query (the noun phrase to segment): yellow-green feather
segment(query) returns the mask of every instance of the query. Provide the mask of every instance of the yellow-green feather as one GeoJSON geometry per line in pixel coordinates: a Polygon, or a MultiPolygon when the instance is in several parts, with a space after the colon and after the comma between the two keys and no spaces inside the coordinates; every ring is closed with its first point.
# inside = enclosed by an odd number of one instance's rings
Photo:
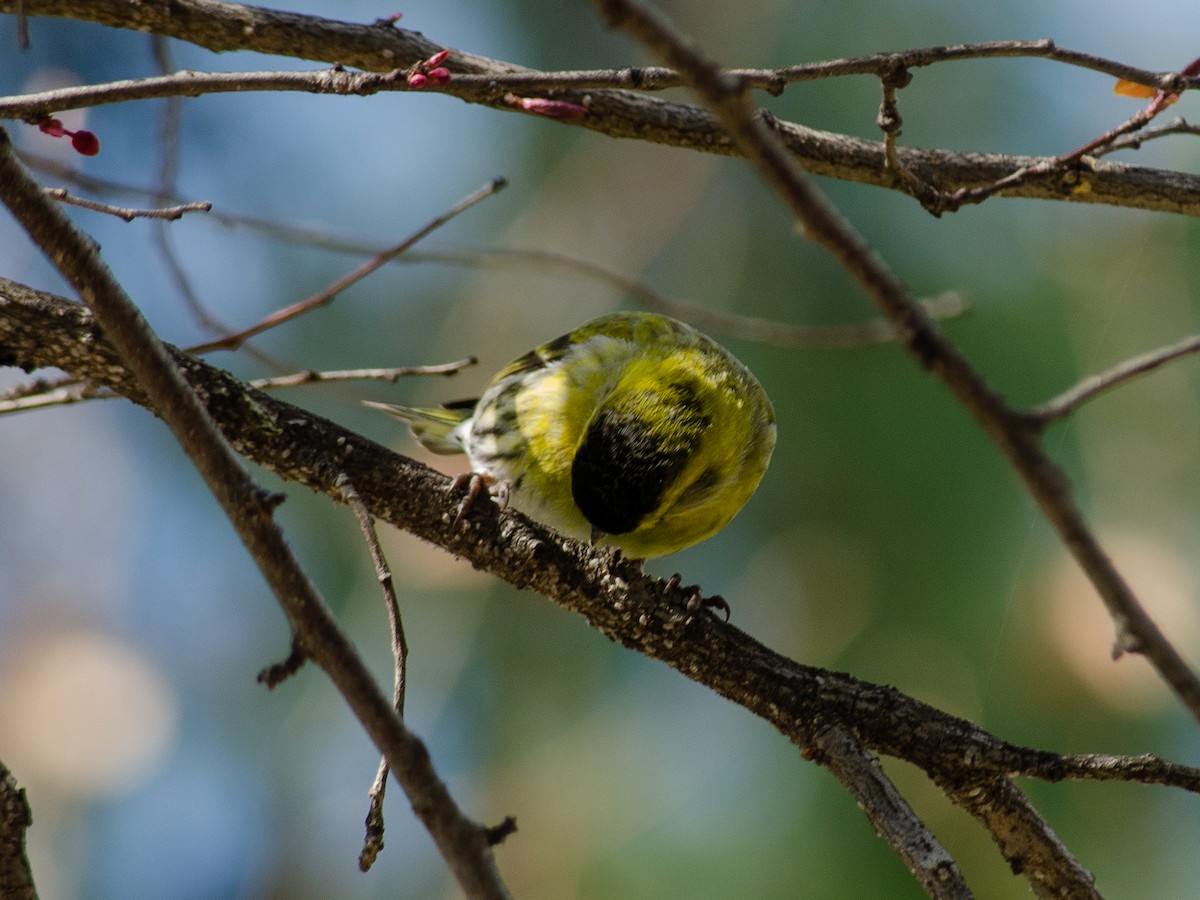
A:
{"type": "MultiPolygon", "coordinates": [[[[757,487],[771,455],[775,439],[774,411],[761,386],[748,370],[715,342],[684,324],[659,314],[615,313],[589,323],[514,360],[495,376],[472,411],[466,405],[436,411],[370,403],[407,422],[422,445],[439,453],[468,452],[473,470],[509,485],[511,505],[575,538],[598,537],[638,559],[671,553],[711,536],[733,517],[757,487]],[[572,492],[572,467],[590,427],[605,417],[637,425],[636,432],[673,461],[670,480],[635,526],[621,534],[599,534],[578,507],[572,492]]],[[[588,449],[610,471],[638,461],[603,457],[605,447],[588,449]]]]}
{"type": "Polygon", "coordinates": [[[456,431],[473,413],[473,404],[464,408],[457,406],[437,409],[415,408],[379,403],[372,401],[364,401],[364,405],[383,411],[407,424],[415,438],[425,447],[433,452],[445,455],[464,453],[466,449],[460,434],[456,431]]]}

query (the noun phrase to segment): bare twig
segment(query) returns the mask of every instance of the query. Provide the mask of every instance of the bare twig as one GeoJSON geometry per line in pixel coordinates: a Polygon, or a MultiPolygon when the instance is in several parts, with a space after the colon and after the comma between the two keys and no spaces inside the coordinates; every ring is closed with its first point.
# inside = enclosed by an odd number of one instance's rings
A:
{"type": "Polygon", "coordinates": [[[57,387],[47,387],[39,392],[0,398],[0,415],[9,414],[72,404],[98,398],[108,398],[120,396],[104,390],[96,390],[94,385],[72,379],[67,383],[57,387]]]}
{"type": "MultiPolygon", "coordinates": [[[[163,222],[155,223],[153,234],[160,255],[171,279],[198,324],[210,333],[228,334],[231,328],[210,311],[197,292],[175,246],[170,229],[163,222]]],[[[156,188],[154,192],[155,202],[164,203],[175,194],[179,162],[183,108],[181,96],[168,96],[162,106],[158,135],[158,145],[160,153],[156,188]]],[[[150,35],[150,44],[156,66],[165,75],[174,69],[167,40],[160,35],[150,35]]]]}
{"type": "MultiPolygon", "coordinates": [[[[210,309],[196,289],[175,244],[173,234],[165,222],[154,222],[152,230],[153,238],[168,275],[198,325],[210,334],[228,335],[233,329],[210,309]]],[[[155,204],[167,203],[175,196],[180,154],[183,107],[182,98],[178,96],[166,97],[162,108],[158,131],[158,145],[160,156],[158,163],[157,183],[152,193],[155,204]]],[[[150,46],[156,67],[165,77],[174,67],[166,37],[150,35],[150,46]]],[[[277,362],[256,348],[252,346],[247,348],[251,354],[269,366],[277,362]]]]}
{"type": "MultiPolygon", "coordinates": [[[[200,73],[195,79],[212,78],[213,90],[297,90],[338,93],[407,88],[401,71],[442,48],[417,33],[394,27],[380,28],[209,0],[180,0],[168,11],[152,3],[132,8],[117,2],[72,3],[67,0],[28,0],[37,14],[62,15],[184,39],[214,51],[247,50],[323,61],[366,70],[365,76],[343,70],[303,73],[200,73]]],[[[1054,159],[897,148],[897,157],[913,178],[895,179],[882,145],[780,122],[776,130],[808,172],[901,190],[924,185],[944,194],[990,185],[1021,170],[1029,172],[1004,195],[1110,204],[1200,215],[1200,177],[1144,168],[1097,163],[1087,175],[1087,191],[1055,175],[1054,159]]],[[[441,90],[468,101],[510,110],[503,97],[515,89],[553,91],[557,99],[585,106],[589,112],[572,123],[605,134],[724,154],[739,152],[711,115],[699,108],[621,89],[596,89],[594,85],[637,87],[678,85],[679,73],[649,69],[621,69],[608,78],[563,78],[557,91],[545,74],[456,50],[448,61],[455,77],[441,90]]],[[[768,70],[734,70],[740,84],[754,84],[757,71],[763,88],[775,91],[788,81],[856,74],[883,76],[894,67],[910,68],[962,59],[1029,56],[1050,59],[1164,90],[1177,91],[1194,88],[1198,79],[1141,69],[1039,40],[936,47],[768,70]]],[[[56,109],[85,102],[86,93],[52,94],[0,99],[0,115],[36,120],[56,109]]],[[[176,73],[172,81],[119,82],[106,87],[106,99],[189,93],[186,73],[176,73]]],[[[11,8],[15,0],[0,0],[0,10],[11,8]]],[[[205,85],[198,80],[191,93],[205,85]]]]}
{"type": "Polygon", "coordinates": [[[16,158],[7,134],[0,128],[0,198],[30,236],[75,287],[132,374],[150,407],[169,425],[246,544],[288,618],[304,652],[327,672],[387,760],[462,888],[471,897],[501,898],[509,896],[496,870],[485,830],[464,816],[433,769],[426,749],[396,716],[296,560],[270,514],[275,501],[258,488],[247,475],[171,357],[99,257],[94,242],[84,236],[28,176],[16,158]]]}
{"type": "MultiPolygon", "coordinates": [[[[259,390],[272,390],[321,383],[368,380],[394,383],[406,377],[421,376],[452,376],[465,368],[477,364],[475,356],[454,362],[422,366],[323,371],[305,370],[288,375],[271,378],[251,380],[249,384],[259,390]]],[[[0,415],[71,404],[92,399],[110,399],[119,395],[73,378],[64,378],[53,382],[37,381],[0,394],[0,415]]]]}
{"type": "Polygon", "coordinates": [[[212,208],[212,202],[200,201],[154,209],[139,209],[116,206],[73,196],[63,188],[48,188],[43,190],[47,196],[58,201],[94,211],[110,214],[129,222],[137,218],[176,220],[189,212],[209,212],[212,208]]]}
{"type": "Polygon", "coordinates": [[[1148,128],[1112,141],[1103,147],[1099,147],[1092,151],[1092,155],[1098,158],[1120,150],[1129,149],[1137,150],[1146,142],[1168,136],[1178,134],[1200,135],[1200,126],[1192,124],[1181,117],[1176,117],[1169,122],[1156,128],[1148,128]]]}
{"type": "Polygon", "coordinates": [[[25,0],[15,0],[15,10],[17,18],[17,45],[19,50],[27,50],[30,46],[30,41],[27,17],[25,7],[25,0]]]}
{"type": "Polygon", "coordinates": [[[420,376],[450,376],[478,363],[477,357],[469,357],[450,363],[421,366],[324,371],[306,370],[288,375],[250,381],[251,385],[260,390],[268,390],[293,387],[316,383],[365,380],[395,382],[407,377],[420,376]]]}
{"type": "Polygon", "coordinates": [[[1083,404],[1096,396],[1133,378],[1153,371],[1166,363],[1200,351],[1200,335],[1194,335],[1180,341],[1125,360],[1104,371],[1088,376],[1066,391],[1030,410],[1028,415],[1037,426],[1042,428],[1070,414],[1083,404]]]}
{"type": "MultiPolygon", "coordinates": [[[[393,703],[397,716],[403,718],[404,710],[408,649],[399,606],[390,569],[384,556],[374,526],[374,520],[348,478],[342,473],[337,478],[344,500],[352,509],[369,550],[378,581],[384,596],[388,616],[394,665],[394,686],[393,703]]],[[[366,833],[359,859],[360,870],[368,872],[383,847],[384,829],[383,807],[389,770],[386,756],[381,759],[372,787],[369,792],[370,802],[366,822],[366,833]]]]}
{"type": "MultiPolygon", "coordinates": [[[[446,85],[413,87],[403,76],[403,66],[373,67],[376,71],[354,72],[338,66],[317,71],[231,72],[164,71],[160,76],[60,88],[0,99],[0,118],[19,118],[35,121],[57,111],[131,101],[245,91],[286,91],[363,96],[381,92],[438,92],[474,101],[500,105],[506,94],[598,90],[658,91],[686,85],[686,80],[677,70],[657,67],[627,67],[603,70],[537,71],[506,66],[507,71],[472,73],[487,66],[462,66],[464,55],[455,53],[449,64],[456,66],[454,78],[446,85]]],[[[778,95],[789,84],[846,76],[871,75],[884,78],[891,72],[965,60],[1025,57],[1042,58],[1092,70],[1146,86],[1176,93],[1200,87],[1200,78],[1148,70],[1090,54],[1058,47],[1052,40],[1005,41],[920,48],[767,69],[731,68],[724,73],[747,88],[759,88],[778,95]]]]}
{"type": "Polygon", "coordinates": [[[5,390],[0,392],[0,401],[19,399],[41,394],[64,387],[80,384],[80,380],[68,375],[55,378],[37,378],[31,381],[17,384],[5,390]]]}
{"type": "Polygon", "coordinates": [[[316,294],[276,311],[253,326],[226,337],[190,348],[190,352],[197,353],[236,349],[250,338],[331,302],[339,293],[403,253],[425,237],[461,213],[503,189],[508,182],[502,178],[497,178],[457,203],[454,207],[439,216],[398,244],[376,255],[370,260],[339,279],[316,294]]]}
{"type": "MultiPolygon", "coordinates": [[[[609,284],[626,293],[638,304],[647,309],[680,318],[706,331],[777,347],[796,349],[851,349],[896,341],[895,331],[885,319],[842,325],[797,325],[717,310],[693,301],[668,297],[640,280],[594,262],[551,251],[536,249],[471,247],[436,251],[420,251],[404,255],[399,261],[407,264],[433,262],[466,266],[531,265],[556,268],[609,284]]],[[[920,302],[930,316],[939,319],[955,319],[969,308],[963,294],[948,292],[920,302]]]]}
{"type": "MultiPolygon", "coordinates": [[[[668,297],[641,280],[592,261],[544,249],[470,246],[427,251],[412,250],[394,258],[400,264],[438,263],[469,267],[532,267],[559,270],[610,285],[630,295],[640,305],[687,321],[703,330],[778,347],[801,349],[849,349],[896,341],[895,331],[886,319],[843,325],[796,325],[716,310],[693,301],[668,297]]],[[[377,244],[336,234],[324,229],[294,225],[273,219],[215,210],[205,217],[227,226],[248,228],[282,241],[346,253],[370,256],[387,252],[377,244]]],[[[55,159],[26,153],[21,156],[31,166],[95,192],[109,192],[154,197],[152,189],[95,178],[65,166],[55,159]]],[[[930,316],[938,320],[956,318],[968,310],[967,299],[954,291],[920,301],[930,316]]]]}
{"type": "MultiPolygon", "coordinates": [[[[543,249],[470,246],[428,251],[408,251],[393,261],[403,264],[439,263],[470,267],[530,267],[555,269],[606,283],[628,294],[643,307],[678,317],[700,328],[715,333],[779,347],[801,349],[848,349],[896,341],[895,332],[886,319],[843,325],[796,325],[716,310],[693,301],[667,297],[639,279],[586,259],[543,249]]],[[[325,229],[294,225],[267,218],[214,210],[207,218],[225,225],[249,228],[278,240],[340,252],[370,256],[386,252],[376,244],[332,233],[325,229]]],[[[29,165],[96,192],[104,191],[153,197],[153,189],[98,179],[69,168],[54,159],[26,153],[21,156],[29,165]]],[[[920,301],[933,319],[954,319],[968,310],[968,302],[960,293],[950,292],[920,301]]]]}
{"type": "MultiPolygon", "coordinates": [[[[1140,131],[1169,105],[1178,94],[1160,94],[1152,102],[1121,124],[1105,132],[1069,153],[1023,166],[990,184],[961,189],[941,196],[933,210],[937,212],[956,210],[967,204],[977,204],[1002,191],[1011,191],[1031,178],[1057,174],[1064,175],[1077,167],[1090,168],[1087,157],[1108,147],[1123,137],[1140,131]]],[[[1075,185],[1076,189],[1090,190],[1090,181],[1085,173],[1075,185]]]]}

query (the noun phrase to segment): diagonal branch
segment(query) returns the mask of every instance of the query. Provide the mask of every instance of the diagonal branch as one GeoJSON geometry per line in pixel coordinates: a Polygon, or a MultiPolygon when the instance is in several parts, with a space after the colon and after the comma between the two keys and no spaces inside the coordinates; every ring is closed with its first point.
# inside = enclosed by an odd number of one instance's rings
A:
{"type": "Polygon", "coordinates": [[[496,870],[485,829],[465,818],[433,769],[425,746],[400,722],[295,558],[271,515],[280,498],[267,495],[251,479],[162,344],[100,258],[95,243],[80,232],[20,166],[6,132],[0,129],[0,200],[85,300],[96,323],[114,349],[116,358],[134,380],[148,408],[166,422],[224,510],[266,579],[294,630],[296,647],[326,671],[387,760],[461,886],[470,897],[499,898],[508,896],[496,870]]]}
{"type": "Polygon", "coordinates": [[[987,828],[1014,873],[1026,876],[1035,895],[1046,900],[1069,897],[1073,900],[1100,900],[1092,874],[1082,867],[1025,796],[1007,776],[998,776],[966,784],[937,776],[933,779],[952,801],[967,811],[987,828]]]}
{"type": "MultiPolygon", "coordinates": [[[[622,645],[661,661],[766,720],[797,745],[807,757],[822,760],[817,734],[832,727],[843,729],[869,751],[911,762],[940,783],[959,785],[962,792],[995,777],[1017,775],[1055,781],[1070,779],[1115,780],[1167,785],[1200,794],[1200,770],[1152,757],[1072,756],[1017,746],[893,689],[791,661],[709,614],[688,617],[686,591],[645,575],[633,563],[561,536],[513,511],[499,513],[491,503],[473,506],[464,527],[453,526],[457,498],[447,495],[448,478],[304,410],[253,389],[228,374],[177,350],[172,356],[232,445],[243,455],[279,475],[335,498],[340,497],[339,475],[351,480],[371,514],[448,550],[517,587],[540,592],[622,645]]],[[[84,307],[0,278],[0,363],[30,369],[54,365],[145,404],[144,392],[122,364],[84,307]]]]}
{"type": "Polygon", "coordinates": [[[822,755],[821,762],[847,787],[878,833],[896,850],[927,893],[936,900],[968,900],[973,896],[954,860],[923,823],[883,771],[877,759],[863,748],[857,740],[843,728],[833,727],[815,732],[812,742],[822,755]]]}
{"type": "Polygon", "coordinates": [[[1143,653],[1196,719],[1200,721],[1200,679],[1153,621],[1093,535],[1075,503],[1068,477],[1040,447],[1037,428],[1030,418],[1009,406],[940,330],[907,289],[807,177],[767,119],[757,114],[741,85],[674,30],[665,19],[633,0],[596,0],[610,24],[625,29],[690,78],[695,89],[711,107],[748,160],[755,165],[788,206],[807,236],[830,251],[886,316],[908,350],[925,369],[936,375],[967,409],[1002,452],[1099,593],[1117,627],[1116,652],[1143,653]]]}
{"type": "Polygon", "coordinates": [[[1085,377],[1076,384],[1058,395],[1030,410],[1029,416],[1038,427],[1045,427],[1069,415],[1084,403],[1100,394],[1136,377],[1153,371],[1171,361],[1200,352],[1200,335],[1192,335],[1175,343],[1129,358],[1101,372],[1085,377]]]}

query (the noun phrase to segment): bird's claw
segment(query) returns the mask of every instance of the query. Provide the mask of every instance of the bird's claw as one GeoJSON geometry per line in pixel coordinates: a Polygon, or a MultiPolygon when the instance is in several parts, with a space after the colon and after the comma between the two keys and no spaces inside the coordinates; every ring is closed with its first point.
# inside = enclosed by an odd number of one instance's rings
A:
{"type": "MultiPolygon", "coordinates": [[[[687,596],[686,608],[690,614],[705,608],[723,611],[726,623],[730,620],[731,608],[727,601],[719,595],[705,598],[699,585],[691,585],[681,588],[687,596]]],[[[677,573],[669,578],[667,584],[668,589],[680,588],[681,575],[677,573]]]]}
{"type": "Polygon", "coordinates": [[[463,517],[482,493],[494,497],[500,511],[507,509],[509,498],[509,488],[507,482],[498,481],[490,474],[475,472],[466,472],[455,476],[449,489],[452,494],[466,485],[466,493],[458,507],[451,526],[458,528],[463,517]]]}

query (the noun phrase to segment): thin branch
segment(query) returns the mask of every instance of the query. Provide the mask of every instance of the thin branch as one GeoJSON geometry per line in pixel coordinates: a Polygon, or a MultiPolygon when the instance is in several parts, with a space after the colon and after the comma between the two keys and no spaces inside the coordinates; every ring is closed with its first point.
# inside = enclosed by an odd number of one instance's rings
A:
{"type": "Polygon", "coordinates": [[[1097,158],[1121,150],[1129,149],[1138,150],[1146,142],[1177,134],[1200,135],[1200,126],[1193,125],[1181,117],[1176,117],[1169,122],[1156,128],[1146,128],[1136,133],[1128,135],[1112,141],[1105,146],[1095,149],[1091,154],[1097,158]]]}
{"type": "Polygon", "coordinates": [[[1127,359],[1106,370],[1086,377],[1072,387],[1029,411],[1028,416],[1037,427],[1042,428],[1070,414],[1083,404],[1100,394],[1139,376],[1153,371],[1167,363],[1200,351],[1200,335],[1194,335],[1174,343],[1127,359]]]}
{"type": "MultiPolygon", "coordinates": [[[[428,251],[408,251],[393,261],[403,264],[439,263],[476,268],[514,266],[553,268],[610,285],[630,295],[640,305],[687,321],[703,330],[778,347],[797,349],[850,349],[894,342],[897,336],[887,319],[840,325],[797,325],[719,311],[690,300],[667,297],[641,280],[592,261],[544,249],[467,246],[428,251]]],[[[376,244],[333,233],[325,229],[294,225],[273,219],[214,210],[207,218],[228,226],[249,228],[278,240],[345,253],[369,256],[387,252],[376,244]]],[[[99,179],[62,165],[58,160],[26,153],[21,155],[27,164],[91,191],[156,196],[152,189],[99,179]]],[[[970,306],[963,294],[948,292],[920,301],[930,316],[936,319],[953,319],[965,313],[970,306]]]]}
{"type": "Polygon", "coordinates": [[[69,383],[59,387],[45,389],[40,392],[19,396],[0,398],[0,415],[10,414],[73,404],[92,399],[115,397],[119,395],[103,390],[98,390],[91,384],[71,379],[69,383]]]}
{"type": "MultiPolygon", "coordinates": [[[[667,297],[639,279],[589,260],[543,249],[468,246],[439,250],[406,252],[393,261],[403,264],[440,263],[474,268],[512,266],[553,268],[608,284],[624,292],[647,309],[673,315],[707,331],[774,346],[798,349],[850,349],[896,341],[895,331],[885,319],[842,325],[795,325],[719,311],[693,301],[667,297]]],[[[207,218],[232,227],[245,227],[279,240],[344,253],[372,256],[386,251],[376,244],[333,233],[325,229],[294,225],[273,219],[214,210],[207,218]]],[[[156,194],[151,189],[99,179],[64,166],[57,160],[26,153],[21,155],[27,164],[65,180],[72,180],[84,189],[147,196],[156,194]]],[[[938,319],[954,319],[968,310],[968,301],[959,293],[949,292],[920,301],[931,317],[938,319]]]]}
{"type": "Polygon", "coordinates": [[[1169,786],[1200,794],[1200,769],[1172,762],[1150,754],[1135,756],[1122,756],[1099,754],[1065,754],[1052,760],[1044,759],[1027,768],[1014,769],[1012,774],[1052,781],[1066,780],[1089,781],[1120,781],[1169,786]]]}
{"type": "MultiPolygon", "coordinates": [[[[477,357],[470,357],[451,363],[404,367],[322,371],[306,370],[278,377],[252,380],[247,383],[259,390],[273,390],[320,383],[354,381],[380,381],[394,383],[406,377],[423,376],[450,376],[478,363],[477,357]]],[[[120,395],[70,377],[51,382],[39,381],[0,393],[0,415],[66,405],[93,399],[111,399],[120,395]]]]}
{"type": "MultiPolygon", "coordinates": [[[[385,601],[388,617],[394,666],[393,705],[397,716],[403,719],[404,713],[408,649],[399,605],[390,569],[384,556],[374,526],[373,518],[350,481],[343,472],[337,479],[345,502],[351,507],[369,550],[372,561],[385,601]]],[[[370,869],[384,845],[384,828],[383,807],[389,770],[386,756],[381,759],[369,794],[370,802],[366,822],[366,834],[359,858],[359,869],[364,872],[370,869]]]]}
{"type": "Polygon", "coordinates": [[[18,49],[25,51],[31,46],[28,28],[28,22],[25,7],[25,0],[15,0],[14,5],[17,18],[16,36],[18,49]]]}
{"type": "MultiPolygon", "coordinates": [[[[519,264],[551,267],[606,283],[626,293],[641,307],[685,320],[703,330],[748,341],[789,349],[853,349],[896,341],[895,329],[884,319],[841,325],[797,325],[716,310],[694,301],[668,297],[640,280],[595,262],[551,251],[537,249],[472,247],[437,251],[417,251],[399,259],[408,264],[433,262],[476,267],[519,264]]],[[[961,293],[948,292],[920,302],[929,314],[936,319],[953,319],[967,311],[968,303],[961,293]]]]}
{"type": "Polygon", "coordinates": [[[900,281],[809,179],[777,134],[775,119],[757,114],[741,87],[679,35],[663,18],[631,0],[595,0],[610,23],[629,31],[680,71],[684,71],[748,160],[754,163],[791,210],[806,235],[827,249],[849,272],[890,321],[907,349],[923,367],[938,377],[985,430],[1026,484],[1028,490],[1102,597],[1118,632],[1115,652],[1137,652],[1144,655],[1200,722],[1200,680],[1151,618],[1091,532],[1074,501],[1067,475],[1040,448],[1037,430],[1025,415],[1011,408],[941,332],[900,281]]]}
{"type": "MultiPolygon", "coordinates": [[[[179,164],[183,108],[182,98],[170,95],[162,106],[157,143],[160,153],[154,198],[157,203],[170,202],[166,199],[175,195],[179,164]]],[[[231,329],[208,309],[195,288],[165,223],[155,223],[153,234],[160,255],[171,279],[198,324],[210,333],[227,334],[231,329]]],[[[150,35],[150,44],[156,66],[165,76],[174,69],[167,40],[161,36],[150,35]]]]}
{"type": "Polygon", "coordinates": [[[234,334],[190,348],[190,352],[197,353],[237,349],[248,339],[329,303],[341,292],[381,267],[406,251],[422,239],[458,215],[503,189],[508,184],[504,178],[497,178],[457,203],[448,211],[440,215],[398,244],[382,252],[314,295],[270,314],[255,325],[234,334]]]}
{"type": "MultiPolygon", "coordinates": [[[[408,88],[400,72],[442,48],[420,35],[385,23],[368,26],[211,0],[176,0],[169,10],[157,4],[130,5],[118,0],[29,0],[30,11],[40,15],[59,15],[178,38],[214,51],[247,50],[302,58],[363,69],[370,78],[343,71],[303,73],[247,73],[241,89],[329,91],[408,88]]],[[[1004,195],[1128,206],[1200,216],[1200,176],[1098,161],[1085,175],[1088,190],[1078,190],[1079,182],[1051,170],[1054,159],[897,148],[899,163],[916,179],[898,179],[887,163],[884,145],[778,121],[778,135],[809,173],[901,190],[923,183],[944,194],[990,185],[1022,169],[1046,173],[1029,176],[1004,195]]],[[[615,137],[632,138],[708,152],[736,155],[738,148],[712,115],[700,107],[660,99],[637,91],[576,87],[554,93],[557,99],[587,107],[588,113],[569,123],[615,137]]],[[[1046,58],[1174,92],[1194,87],[1198,79],[1140,69],[1088,54],[1058,48],[1049,40],[929,48],[820,63],[768,72],[764,87],[778,86],[781,80],[849,74],[883,75],[890,69],[919,66],[958,59],[1026,56],[1046,58]]],[[[448,61],[454,77],[443,90],[465,100],[512,112],[503,97],[521,83],[517,79],[541,74],[518,66],[456,50],[448,61]]],[[[19,97],[0,101],[0,115],[39,119],[51,108],[19,97]]],[[[85,95],[55,93],[56,102],[79,103],[85,95]]],[[[215,83],[230,90],[238,89],[226,72],[215,83]]],[[[631,84],[646,70],[622,69],[631,84]]],[[[11,9],[16,0],[0,0],[0,10],[11,9]]]]}
{"type": "Polygon", "coordinates": [[[81,384],[80,380],[68,375],[51,379],[40,377],[28,382],[16,384],[7,389],[0,392],[0,401],[4,401],[23,398],[41,394],[55,389],[81,384]]]}
{"type": "MultiPolygon", "coordinates": [[[[1179,95],[1159,93],[1148,105],[1125,121],[1068,153],[1019,168],[990,184],[969,188],[961,188],[951,193],[939,195],[932,203],[925,203],[936,215],[944,211],[954,211],[968,204],[977,204],[1003,191],[1008,192],[1032,178],[1058,174],[1066,178],[1073,170],[1089,168],[1091,164],[1085,158],[1109,147],[1122,138],[1140,131],[1173,102],[1179,95]]],[[[1086,192],[1091,186],[1084,171],[1074,171],[1075,181],[1063,183],[1086,192]]]]}
{"type": "MultiPolygon", "coordinates": [[[[169,10],[142,3],[130,9],[124,0],[24,0],[29,14],[67,17],[178,38],[217,52],[241,50],[342,64],[348,67],[381,72],[406,68],[442,49],[438,44],[386,20],[366,25],[257,7],[204,0],[177,0],[169,10]]],[[[741,78],[760,79],[762,88],[769,88],[782,81],[800,81],[850,75],[878,75],[898,62],[910,68],[962,60],[1029,57],[1046,59],[1164,90],[1183,90],[1199,83],[1175,73],[1151,71],[1084,52],[1059,47],[1050,39],[949,45],[876,54],[780,68],[735,70],[741,78]]],[[[590,87],[625,87],[649,90],[680,86],[689,82],[678,71],[649,67],[617,70],[600,77],[614,80],[580,82],[590,87]]],[[[529,76],[538,74],[518,66],[455,50],[451,58],[451,71],[468,74],[529,76]]],[[[0,0],[0,11],[14,11],[20,0],[0,0]]]]}
{"type": "MultiPolygon", "coordinates": [[[[165,222],[154,222],[152,230],[153,239],[168,276],[196,323],[209,334],[228,335],[233,329],[209,308],[194,285],[175,244],[173,232],[165,222]]],[[[156,186],[152,193],[153,201],[159,204],[170,202],[169,198],[175,196],[180,156],[183,103],[180,97],[168,97],[162,106],[157,145],[160,152],[156,186]]],[[[156,67],[165,75],[173,70],[174,66],[166,38],[158,35],[150,35],[150,46],[156,67]]],[[[275,360],[256,347],[250,346],[247,351],[261,362],[269,366],[276,364],[275,360]]]]}
{"type": "MultiPolygon", "coordinates": [[[[152,77],[59,88],[0,99],[0,117],[37,121],[57,111],[132,101],[232,92],[265,91],[368,96],[380,92],[434,92],[497,105],[507,93],[551,93],[587,90],[621,90],[658,91],[685,86],[687,82],[676,70],[659,67],[628,67],[600,70],[537,71],[525,69],[473,74],[469,67],[445,85],[414,87],[405,80],[405,66],[356,73],[336,64],[333,68],[314,71],[171,72],[152,77]]],[[[1173,93],[1200,88],[1200,78],[1143,69],[1090,54],[1058,47],[1049,39],[1033,41],[1005,41],[920,48],[767,69],[731,68],[724,73],[747,88],[757,88],[779,95],[788,84],[856,75],[886,77],[889,73],[954,61],[974,59],[1033,57],[1053,60],[1173,93]]],[[[462,62],[458,53],[449,61],[452,68],[462,62]]]]}
{"type": "Polygon", "coordinates": [[[50,201],[17,161],[6,131],[0,128],[0,200],[87,302],[92,315],[131,373],[151,408],[171,429],[239,533],[283,609],[305,654],[326,671],[388,761],[462,888],[469,897],[500,898],[509,896],[496,870],[485,830],[465,817],[434,770],[424,746],[398,719],[293,555],[270,513],[277,501],[260,490],[248,476],[171,357],[99,257],[94,242],[78,231],[57,205],[50,201]]]}
{"type": "Polygon", "coordinates": [[[472,356],[450,363],[403,367],[321,371],[306,370],[289,375],[249,381],[252,386],[260,390],[268,390],[329,382],[373,380],[394,383],[404,378],[418,376],[452,376],[478,363],[477,358],[472,356]]]}
{"type": "Polygon", "coordinates": [[[58,201],[94,211],[109,214],[130,222],[137,218],[146,218],[170,220],[176,220],[189,212],[209,212],[212,208],[212,203],[208,201],[200,201],[154,209],[140,209],[116,206],[73,196],[67,190],[60,188],[45,188],[44,191],[47,196],[58,201]]]}

